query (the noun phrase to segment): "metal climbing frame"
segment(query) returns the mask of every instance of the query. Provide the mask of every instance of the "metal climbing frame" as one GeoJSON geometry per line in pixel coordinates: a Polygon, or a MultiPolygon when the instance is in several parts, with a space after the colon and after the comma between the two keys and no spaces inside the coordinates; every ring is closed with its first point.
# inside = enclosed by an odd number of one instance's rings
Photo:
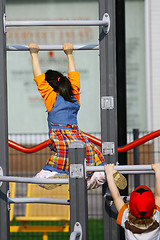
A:
{"type": "MultiPolygon", "coordinates": [[[[70,240],[78,239],[81,240],[88,240],[88,212],[87,189],[87,172],[94,171],[104,171],[104,166],[86,166],[86,148],[85,143],[76,141],[77,142],[72,142],[69,146],[69,162],[70,164],[69,179],[39,179],[33,178],[15,177],[11,177],[3,176],[3,169],[0,167],[0,184],[0,190],[4,183],[5,182],[10,182],[14,181],[16,182],[35,183],[66,184],[69,182],[70,195],[70,199],[61,199],[39,198],[31,198],[27,197],[23,198],[10,198],[7,193],[6,199],[6,203],[8,210],[10,207],[10,203],[42,203],[53,204],[70,205],[70,211],[71,215],[70,217],[71,231],[70,240]]],[[[127,174],[135,174],[148,173],[155,174],[152,170],[152,165],[125,165],[123,166],[115,166],[115,170],[127,174]]],[[[106,192],[106,202],[111,207],[112,198],[110,194],[106,192]]],[[[130,198],[126,196],[122,196],[124,201],[130,198]]],[[[4,230],[2,234],[5,234],[4,230]]]]}
{"type": "MultiPolygon", "coordinates": [[[[19,50],[21,51],[28,50],[25,46],[6,46],[6,28],[18,26],[18,27],[29,26],[85,26],[101,26],[100,41],[100,57],[102,65],[101,70],[101,87],[102,115],[103,123],[106,122],[106,110],[109,102],[115,103],[114,97],[112,92],[104,92],[109,88],[105,85],[109,83],[106,78],[107,75],[111,74],[110,67],[105,65],[106,59],[106,54],[105,52],[108,47],[105,40],[105,37],[109,30],[110,26],[110,21],[109,16],[104,10],[108,7],[103,5],[109,1],[99,1],[100,7],[100,20],[96,21],[6,21],[5,9],[6,1],[2,0],[0,2],[0,64],[0,100],[1,101],[0,108],[0,154],[0,166],[2,167],[4,176],[8,176],[9,172],[8,159],[8,125],[7,102],[7,96],[6,63],[6,50],[12,51],[19,50]],[[103,93],[103,88],[105,90],[103,93]]],[[[1,187],[0,190],[0,240],[9,240],[10,238],[9,229],[9,213],[7,207],[7,192],[9,188],[8,182],[4,182],[1,187]]],[[[106,132],[102,134],[102,140],[103,153],[107,155],[111,148],[107,146],[111,144],[114,145],[114,149],[116,149],[116,144],[114,144],[116,137],[112,133],[113,139],[106,139],[106,132]]],[[[82,213],[78,214],[83,218],[82,230],[84,234],[83,240],[87,240],[87,229],[86,231],[87,224],[82,213]]],[[[83,46],[79,47],[74,48],[85,50],[87,48],[92,50],[98,47],[96,46],[83,46]]],[[[46,49],[49,47],[41,46],[41,51],[46,49]]],[[[69,186],[74,187],[71,180],[69,186]]],[[[115,151],[112,156],[115,160],[115,151]]],[[[56,48],[52,46],[49,50],[56,48]]],[[[63,48],[59,47],[57,50],[61,50],[63,48]]],[[[72,195],[71,197],[72,204],[74,204],[74,201],[72,201],[72,195]]],[[[112,67],[114,66],[114,63],[111,63],[112,67]]],[[[114,55],[110,54],[113,56],[113,62],[114,60],[114,55]]],[[[79,186],[79,182],[75,185],[79,186]]],[[[111,116],[115,118],[115,113],[114,115],[111,116]]],[[[102,125],[102,130],[104,127],[102,123],[102,125]]],[[[76,194],[79,196],[80,192],[76,194]]],[[[86,197],[84,193],[84,200],[86,197]]],[[[109,121],[110,123],[114,121],[109,121]]],[[[80,202],[85,202],[83,201],[81,200],[80,202]]],[[[111,106],[108,108],[111,109],[111,106]]],[[[72,180],[75,182],[75,179],[72,180]]],[[[108,60],[107,63],[108,66],[108,60]]]]}
{"type": "MultiPolygon", "coordinates": [[[[0,165],[3,169],[5,177],[8,175],[8,128],[7,105],[7,92],[6,69],[6,49],[9,51],[28,51],[28,46],[6,46],[6,38],[5,33],[7,27],[12,27],[19,26],[17,27],[30,26],[82,26],[100,26],[99,42],[99,46],[95,45],[83,46],[74,46],[75,50],[100,50],[100,84],[101,118],[101,128],[102,150],[103,154],[105,157],[106,162],[117,162],[118,155],[117,150],[117,95],[116,88],[117,90],[116,81],[116,49],[115,8],[115,0],[99,0],[99,21],[6,21],[5,8],[5,0],[1,0],[0,3],[0,65],[0,102],[1,100],[0,109],[0,153],[0,165]],[[111,24],[111,29],[109,34],[106,38],[106,34],[109,30],[111,24]]],[[[5,181],[0,190],[0,214],[1,212],[0,219],[1,224],[0,227],[0,240],[9,240],[9,216],[6,204],[6,196],[8,188],[8,183],[5,181]]],[[[115,240],[120,239],[120,235],[118,232],[116,222],[104,210],[104,239],[108,239],[110,240],[114,237],[115,240]]],[[[62,50],[62,46],[40,46],[40,50],[62,50]]]]}

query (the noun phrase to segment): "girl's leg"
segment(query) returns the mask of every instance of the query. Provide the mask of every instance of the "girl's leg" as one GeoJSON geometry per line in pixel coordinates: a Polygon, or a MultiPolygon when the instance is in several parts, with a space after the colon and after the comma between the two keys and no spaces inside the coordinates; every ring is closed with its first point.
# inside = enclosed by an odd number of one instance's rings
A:
{"type": "MultiPolygon", "coordinates": [[[[36,174],[35,178],[66,178],[68,177],[67,174],[63,173],[60,173],[56,171],[43,170],[43,169],[38,173],[36,174]]],[[[55,188],[62,185],[58,184],[38,184],[39,186],[44,188],[48,190],[54,189],[55,188]]]]}
{"type": "Polygon", "coordinates": [[[59,174],[55,171],[52,172],[48,170],[43,170],[43,168],[40,172],[35,175],[35,178],[48,178],[52,176],[56,176],[54,175],[59,174]]]}
{"type": "MultiPolygon", "coordinates": [[[[96,172],[91,175],[93,176],[88,177],[87,182],[87,189],[89,190],[98,188],[100,186],[105,182],[106,182],[106,177],[104,172],[96,172]]],[[[51,172],[52,171],[44,170],[43,169],[38,173],[37,173],[35,177],[38,178],[53,178],[55,177],[59,178],[63,178],[61,177],[67,178],[68,176],[67,174],[59,173],[55,171],[51,172]]],[[[52,189],[61,185],[57,184],[39,184],[39,186],[48,189],[52,189]]]]}

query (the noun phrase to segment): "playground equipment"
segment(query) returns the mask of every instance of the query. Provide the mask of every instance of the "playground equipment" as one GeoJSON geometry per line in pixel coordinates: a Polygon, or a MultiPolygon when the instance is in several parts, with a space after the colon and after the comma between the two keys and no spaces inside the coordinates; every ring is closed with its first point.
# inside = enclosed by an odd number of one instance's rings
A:
{"type": "MultiPolygon", "coordinates": [[[[8,130],[7,97],[6,73],[6,49],[15,50],[15,47],[6,47],[6,32],[8,27],[14,27],[19,26],[17,27],[30,26],[65,26],[73,26],[77,25],[84,26],[82,25],[89,26],[101,26],[102,33],[102,37],[108,33],[110,25],[110,19],[108,13],[105,12],[105,7],[101,12],[100,21],[7,21],[5,11],[5,0],[0,1],[0,33],[1,31],[0,38],[0,63],[1,61],[0,70],[1,74],[0,78],[0,82],[1,86],[0,91],[1,100],[0,113],[1,130],[0,149],[1,152],[0,161],[1,170],[2,168],[5,176],[7,181],[7,176],[9,171],[8,162],[8,130]]],[[[0,205],[0,210],[1,214],[0,219],[1,224],[0,227],[0,239],[7,240],[9,239],[9,217],[8,210],[6,204],[6,200],[7,200],[6,196],[8,189],[8,183],[9,182],[4,182],[1,187],[0,198],[1,198],[0,205]],[[5,201],[3,196],[5,196],[5,201]]],[[[83,233],[85,237],[87,222],[86,221],[83,221],[82,228],[83,233]]],[[[72,202],[72,196],[70,196],[71,208],[75,201],[72,202]]],[[[24,49],[26,50],[26,48],[21,46],[22,47],[17,48],[16,46],[17,50],[24,49]]],[[[71,225],[71,231],[75,230],[71,225]]],[[[83,197],[86,198],[86,193],[83,197]]],[[[75,225],[76,221],[75,220],[73,225],[75,225]]],[[[81,204],[83,202],[81,198],[81,204]]],[[[82,239],[87,239],[86,237],[82,239]]],[[[74,222],[71,219],[72,223],[74,222]]],[[[45,49],[45,47],[42,48],[45,49]]]]}
{"type": "MultiPolygon", "coordinates": [[[[116,52],[115,29],[115,0],[99,0],[99,21],[91,21],[79,22],[67,21],[63,22],[47,21],[6,21],[5,8],[5,0],[0,0],[0,57],[0,86],[0,97],[1,101],[0,108],[0,130],[1,134],[0,139],[0,167],[0,181],[4,181],[0,188],[0,240],[9,240],[9,216],[7,202],[12,200],[7,197],[7,192],[9,188],[8,183],[10,181],[23,182],[38,182],[37,180],[11,177],[7,176],[9,171],[8,162],[8,125],[7,102],[6,59],[6,50],[11,51],[28,51],[28,46],[6,46],[6,30],[8,27],[39,26],[66,26],[84,25],[100,26],[99,45],[81,46],[74,46],[75,50],[100,50],[100,77],[101,85],[100,89],[101,105],[101,127],[102,131],[101,135],[102,143],[102,152],[106,160],[110,162],[117,162],[118,158],[117,135],[117,125],[116,76],[116,52]],[[109,30],[111,24],[111,28],[109,34],[105,37],[109,30]]],[[[72,143],[69,151],[70,159],[70,175],[69,184],[71,189],[70,194],[71,229],[71,239],[75,239],[77,237],[84,240],[88,240],[88,233],[87,229],[88,225],[87,212],[87,196],[85,174],[88,169],[84,164],[85,156],[85,146],[81,143],[72,143]]],[[[105,238],[111,239],[112,233],[117,229],[117,225],[111,219],[104,211],[104,234],[105,238]]],[[[40,50],[62,50],[62,46],[40,46],[40,50]]],[[[151,171],[150,165],[146,171],[135,169],[134,171],[139,173],[147,171],[152,172],[151,171]]],[[[49,179],[47,183],[56,183],[54,179],[49,179]]],[[[21,200],[11,199],[17,203],[21,200]]],[[[115,239],[119,239],[120,235],[118,233],[117,235],[115,239]]],[[[99,169],[94,168],[93,171],[97,171],[99,169]]],[[[9,141],[9,144],[14,144],[13,142],[9,141]]],[[[46,145],[46,142],[39,147],[46,145]]],[[[33,200],[38,202],[38,198],[33,200]]],[[[133,172],[130,168],[129,172],[133,172]]],[[[46,179],[42,181],[46,183],[46,179]]],[[[39,201],[47,201],[43,199],[39,201]]],[[[56,181],[60,184],[59,180],[56,181]]]]}
{"type": "MultiPolygon", "coordinates": [[[[27,198],[11,198],[6,196],[9,209],[11,203],[45,203],[66,205],[70,205],[70,214],[71,234],[70,239],[81,239],[88,240],[88,214],[87,191],[87,185],[86,180],[87,172],[94,171],[104,171],[104,166],[86,166],[86,148],[84,142],[72,142],[69,146],[69,160],[70,164],[69,179],[44,179],[28,178],[7,176],[3,176],[3,168],[0,169],[0,174],[1,188],[5,182],[19,182],[31,183],[32,186],[34,182],[35,183],[39,183],[62,184],[69,184],[70,194],[69,199],[54,199],[50,198],[30,197],[30,193],[27,198]]],[[[114,168],[118,171],[124,174],[145,174],[147,173],[154,174],[154,172],[151,165],[130,165],[118,166],[118,165],[114,168]]],[[[46,240],[46,230],[54,232],[54,228],[52,229],[45,227],[41,228],[34,226],[29,226],[25,225],[20,228],[16,227],[11,227],[11,231],[20,231],[24,232],[31,231],[36,231],[43,232],[46,240]]],[[[23,217],[18,217],[17,220],[20,221],[28,221],[33,219],[29,216],[25,216],[23,217]]],[[[107,199],[110,200],[110,196],[107,196],[107,199]]]]}

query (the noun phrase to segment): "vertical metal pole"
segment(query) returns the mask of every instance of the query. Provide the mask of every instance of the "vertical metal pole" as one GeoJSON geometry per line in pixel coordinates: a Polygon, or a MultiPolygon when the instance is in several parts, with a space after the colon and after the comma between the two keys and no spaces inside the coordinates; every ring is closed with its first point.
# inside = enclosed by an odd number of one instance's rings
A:
{"type": "MultiPolygon", "coordinates": [[[[114,163],[118,161],[117,145],[118,147],[117,140],[117,97],[116,74],[116,35],[115,0],[99,0],[99,18],[101,19],[105,12],[109,14],[111,22],[111,26],[108,35],[106,35],[102,32],[100,27],[99,43],[100,49],[100,90],[101,102],[103,102],[103,106],[101,106],[101,128],[102,150],[103,154],[105,158],[106,162],[110,162],[114,163]],[[109,108],[105,107],[105,103],[103,97],[109,97],[108,102],[113,100],[114,104],[113,106],[109,106],[109,108]]],[[[110,207],[106,205],[106,210],[104,209],[104,216],[103,214],[104,222],[104,239],[113,240],[120,239],[119,229],[114,218],[116,210],[114,206],[110,207]]],[[[105,206],[105,199],[103,202],[103,206],[105,206]]],[[[106,186],[104,184],[103,188],[106,186]]],[[[106,105],[107,107],[107,100],[106,105]]]]}
{"type": "MultiPolygon", "coordinates": [[[[3,19],[5,12],[5,0],[1,0],[0,3],[0,166],[2,167],[4,175],[8,175],[9,170],[8,161],[8,123],[7,104],[7,89],[6,68],[6,37],[4,31],[3,19]]],[[[7,199],[8,183],[3,183],[1,187],[0,188],[0,240],[9,240],[10,238],[9,223],[9,213],[7,207],[7,199]]]]}
{"type": "Polygon", "coordinates": [[[108,35],[104,34],[101,28],[100,29],[99,41],[100,55],[100,92],[101,102],[103,102],[103,107],[101,104],[101,128],[102,146],[102,150],[104,155],[107,162],[111,162],[115,163],[118,157],[117,148],[117,97],[116,74],[116,42],[115,21],[115,0],[99,0],[100,7],[99,5],[100,11],[100,19],[106,11],[110,15],[111,25],[108,35]],[[113,100],[110,99],[113,99],[114,104],[113,108],[111,107],[107,108],[108,103],[113,100]],[[113,143],[113,152],[111,147],[109,149],[109,145],[104,143],[113,143]],[[105,105],[105,98],[102,97],[110,97],[106,99],[106,108],[105,105]]]}
{"type": "MultiPolygon", "coordinates": [[[[125,25],[125,0],[116,0],[116,47],[117,73],[117,107],[118,127],[118,146],[123,146],[127,144],[127,109],[126,88],[126,56],[125,25]]],[[[118,160],[119,164],[126,165],[127,163],[127,152],[118,154],[118,160]]]]}
{"type": "Polygon", "coordinates": [[[85,169],[84,165],[86,157],[86,147],[84,143],[82,142],[77,142],[79,141],[70,143],[69,148],[69,156],[70,168],[69,173],[70,177],[69,180],[70,200],[70,214],[71,232],[73,232],[74,228],[76,222],[79,222],[82,228],[82,239],[84,240],[88,240],[88,210],[87,189],[87,185],[85,177],[85,169]]]}
{"type": "MultiPolygon", "coordinates": [[[[116,44],[117,74],[117,106],[118,128],[118,146],[123,146],[127,144],[127,108],[126,87],[126,49],[125,28],[125,0],[116,0],[116,44]]],[[[120,165],[127,165],[127,152],[122,153],[118,154],[118,161],[120,165]]],[[[125,239],[124,229],[120,227],[120,238],[121,240],[125,239]]],[[[128,195],[128,188],[124,189],[126,190],[121,190],[120,193],[123,197],[128,195]]],[[[128,179],[128,175],[125,175],[126,179],[128,179]]]]}
{"type": "MultiPolygon", "coordinates": [[[[135,147],[137,148],[134,148],[133,154],[134,158],[134,165],[139,165],[139,147],[135,147]]],[[[135,175],[134,178],[134,184],[135,188],[140,185],[140,176],[139,175],[135,175]]],[[[133,136],[134,140],[138,139],[139,137],[139,129],[133,129],[133,136]]]]}

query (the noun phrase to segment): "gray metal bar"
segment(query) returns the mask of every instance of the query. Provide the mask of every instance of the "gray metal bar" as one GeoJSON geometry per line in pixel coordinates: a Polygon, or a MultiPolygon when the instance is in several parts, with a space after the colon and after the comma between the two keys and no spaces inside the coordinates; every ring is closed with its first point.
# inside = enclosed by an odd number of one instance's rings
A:
{"type": "MultiPolygon", "coordinates": [[[[5,11],[5,6],[6,2],[5,0],[1,0],[0,3],[0,166],[2,166],[4,174],[8,175],[9,171],[8,154],[8,122],[7,103],[7,84],[6,63],[6,36],[4,32],[3,18],[5,11]]],[[[7,192],[9,188],[9,184],[5,183],[0,189],[0,240],[9,240],[10,238],[9,214],[9,212],[7,206],[7,192]]]]}
{"type": "Polygon", "coordinates": [[[145,170],[143,171],[118,171],[122,174],[126,174],[133,175],[148,174],[154,174],[154,171],[152,170],[149,171],[145,170]]]}
{"type": "MultiPolygon", "coordinates": [[[[119,166],[115,166],[114,169],[120,172],[123,171],[145,171],[147,170],[152,171],[152,165],[117,165],[119,166]]],[[[87,172],[92,171],[104,171],[104,166],[86,166],[86,170],[87,172]]]]}
{"type": "Polygon", "coordinates": [[[149,165],[123,165],[115,166],[115,170],[120,171],[118,170],[124,171],[122,170],[131,171],[141,171],[148,170],[152,170],[152,165],[151,164],[149,165]]]}
{"type": "MultiPolygon", "coordinates": [[[[39,50],[42,51],[50,51],[54,50],[55,51],[59,51],[63,50],[63,45],[39,45],[39,50]]],[[[95,44],[91,44],[93,45],[73,45],[73,49],[76,50],[99,50],[99,45],[95,44]]],[[[29,47],[26,45],[7,45],[7,51],[29,51],[29,47]]]]}
{"type": "Polygon", "coordinates": [[[86,148],[84,143],[82,142],[71,142],[69,146],[69,152],[70,172],[69,186],[70,192],[70,209],[71,217],[70,221],[71,225],[71,232],[75,231],[74,230],[74,226],[76,222],[79,222],[82,228],[83,236],[83,240],[88,240],[88,210],[87,189],[87,185],[85,177],[85,168],[84,164],[86,156],[86,148]]]}
{"type": "Polygon", "coordinates": [[[67,205],[71,204],[69,202],[69,200],[65,199],[60,199],[44,198],[39,198],[31,197],[33,198],[27,197],[23,197],[25,198],[8,198],[8,203],[39,203],[54,204],[67,205]]]}
{"type": "MultiPolygon", "coordinates": [[[[116,166],[113,168],[123,174],[137,175],[144,174],[154,174],[154,171],[152,169],[152,165],[118,165],[120,166],[116,166]]],[[[86,170],[87,172],[94,171],[101,172],[99,171],[104,171],[104,167],[102,166],[86,166],[86,170]]]]}
{"type": "Polygon", "coordinates": [[[5,27],[19,27],[36,26],[105,26],[109,25],[109,23],[108,21],[98,20],[79,20],[57,21],[39,21],[29,20],[27,21],[5,21],[5,27]]]}
{"type": "Polygon", "coordinates": [[[20,177],[4,176],[0,176],[0,181],[7,182],[11,182],[26,183],[35,183],[40,184],[38,183],[49,184],[67,184],[69,183],[69,179],[65,179],[57,178],[58,179],[52,178],[47,179],[43,178],[34,178],[24,177],[20,177]]]}

